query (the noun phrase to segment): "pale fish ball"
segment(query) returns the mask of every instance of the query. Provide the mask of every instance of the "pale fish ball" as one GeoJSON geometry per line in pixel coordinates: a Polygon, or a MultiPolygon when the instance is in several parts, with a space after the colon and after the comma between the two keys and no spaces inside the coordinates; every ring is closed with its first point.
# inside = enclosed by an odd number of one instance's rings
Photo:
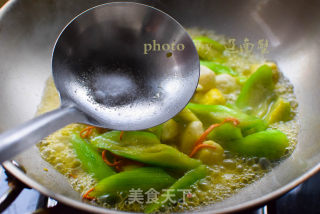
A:
{"type": "Polygon", "coordinates": [[[180,150],[186,154],[190,154],[194,146],[194,144],[202,134],[204,130],[203,131],[203,126],[202,122],[198,121],[191,121],[186,127],[182,133],[180,137],[180,150]]]}
{"type": "Polygon", "coordinates": [[[213,141],[209,140],[202,143],[205,144],[210,145],[215,147],[215,149],[211,148],[204,148],[200,150],[196,153],[195,158],[200,159],[204,164],[211,165],[216,164],[222,161],[224,156],[224,149],[217,143],[213,141]]]}
{"type": "Polygon", "coordinates": [[[209,90],[215,87],[216,80],[215,77],[215,73],[207,67],[206,66],[200,65],[200,74],[199,83],[202,91],[204,92],[209,90]]]}
{"type": "Polygon", "coordinates": [[[216,87],[221,91],[224,93],[229,93],[237,89],[237,83],[235,78],[230,75],[226,74],[221,74],[216,76],[216,87]]]}

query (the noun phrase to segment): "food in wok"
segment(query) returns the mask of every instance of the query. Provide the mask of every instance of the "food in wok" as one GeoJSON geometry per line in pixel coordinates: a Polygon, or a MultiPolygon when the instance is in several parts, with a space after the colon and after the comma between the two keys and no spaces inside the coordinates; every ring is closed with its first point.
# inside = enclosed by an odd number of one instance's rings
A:
{"type": "MultiPolygon", "coordinates": [[[[51,135],[38,144],[42,157],[54,166],[54,168],[67,177],[73,187],[86,201],[106,207],[120,210],[150,213],[155,212],[167,212],[193,210],[199,206],[218,202],[225,199],[263,176],[282,160],[290,155],[295,147],[298,129],[296,111],[297,105],[291,84],[279,71],[275,62],[267,61],[261,56],[244,52],[236,46],[233,52],[227,46],[226,38],[203,30],[189,29],[200,58],[200,77],[197,89],[189,104],[175,117],[160,125],[147,130],[126,132],[106,129],[78,124],[71,124],[51,135]]],[[[59,98],[51,78],[49,80],[39,109],[39,113],[51,110],[59,106],[59,98]]]]}

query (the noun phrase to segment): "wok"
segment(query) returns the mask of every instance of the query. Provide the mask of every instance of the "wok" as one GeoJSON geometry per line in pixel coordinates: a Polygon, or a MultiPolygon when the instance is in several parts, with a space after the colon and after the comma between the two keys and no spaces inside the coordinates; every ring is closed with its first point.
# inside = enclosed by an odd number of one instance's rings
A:
{"type": "MultiPolygon", "coordinates": [[[[320,167],[320,105],[319,88],[320,76],[319,68],[320,44],[320,27],[318,23],[320,19],[320,1],[316,1],[263,0],[265,1],[211,0],[160,0],[158,1],[138,1],[160,9],[177,19],[185,27],[196,27],[213,30],[218,33],[241,40],[248,38],[252,41],[266,39],[270,40],[267,58],[277,61],[280,69],[293,84],[299,105],[298,112],[300,128],[297,147],[292,155],[260,180],[241,190],[233,196],[221,202],[199,209],[203,213],[212,213],[231,212],[262,204],[286,192],[318,171],[320,167]]],[[[0,98],[1,102],[0,121],[0,131],[11,128],[33,117],[39,104],[46,80],[51,74],[51,53],[55,40],[65,25],[74,17],[81,12],[93,6],[110,1],[92,0],[12,0],[0,10],[0,98]]],[[[26,169],[26,174],[9,162],[4,163],[5,168],[29,186],[68,205],[92,212],[118,213],[118,212],[97,207],[81,202],[80,195],[72,189],[67,180],[41,158],[36,147],[32,147],[14,159],[26,169]],[[48,173],[42,168],[49,168],[48,173]]]]}

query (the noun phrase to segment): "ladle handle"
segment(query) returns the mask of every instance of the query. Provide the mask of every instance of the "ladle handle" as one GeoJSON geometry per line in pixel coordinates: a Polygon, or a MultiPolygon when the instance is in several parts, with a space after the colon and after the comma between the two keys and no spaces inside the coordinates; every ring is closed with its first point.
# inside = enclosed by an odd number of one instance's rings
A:
{"type": "Polygon", "coordinates": [[[10,130],[4,132],[0,134],[0,163],[13,157],[26,149],[32,145],[37,143],[45,137],[57,130],[71,123],[77,122],[81,122],[84,116],[83,114],[79,112],[76,108],[72,107],[63,107],[56,110],[46,113],[27,122],[17,127],[10,130]]]}

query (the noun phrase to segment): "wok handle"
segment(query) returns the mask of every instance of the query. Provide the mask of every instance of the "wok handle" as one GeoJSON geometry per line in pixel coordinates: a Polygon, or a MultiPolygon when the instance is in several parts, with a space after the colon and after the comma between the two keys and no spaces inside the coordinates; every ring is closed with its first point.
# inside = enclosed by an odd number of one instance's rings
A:
{"type": "Polygon", "coordinates": [[[25,187],[19,184],[12,184],[8,187],[10,188],[0,197],[0,213],[1,213],[8,208],[11,204],[19,195],[25,187]]]}
{"type": "MultiPolygon", "coordinates": [[[[8,171],[4,168],[4,173],[6,174],[7,178],[8,185],[9,187],[7,191],[0,196],[0,213],[2,213],[12,204],[15,199],[19,196],[23,189],[28,188],[26,185],[16,178],[8,171]]],[[[24,169],[19,166],[16,166],[20,169],[22,170],[24,169]]],[[[1,164],[0,166],[1,168],[1,164]]]]}
{"type": "Polygon", "coordinates": [[[37,143],[45,137],[57,130],[71,123],[77,122],[81,122],[85,121],[85,115],[79,111],[74,107],[62,107],[58,109],[47,113],[46,113],[27,122],[17,127],[10,130],[4,132],[0,134],[0,163],[13,157],[26,149],[32,145],[37,143]]]}

